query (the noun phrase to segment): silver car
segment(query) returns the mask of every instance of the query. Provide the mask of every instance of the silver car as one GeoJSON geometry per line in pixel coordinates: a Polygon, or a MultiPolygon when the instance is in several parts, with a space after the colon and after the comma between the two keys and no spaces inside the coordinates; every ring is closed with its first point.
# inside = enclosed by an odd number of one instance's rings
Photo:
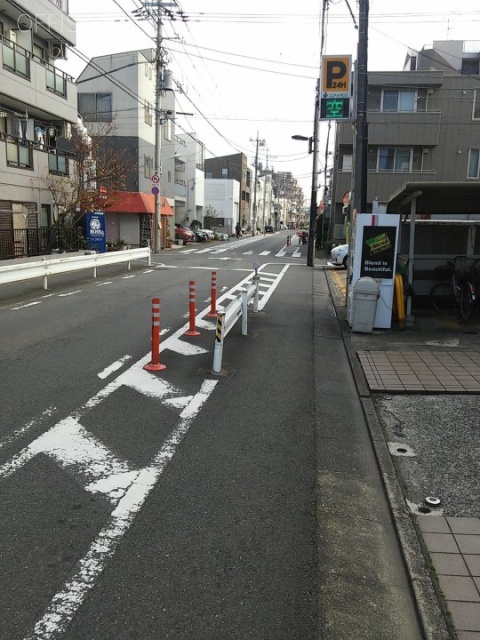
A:
{"type": "Polygon", "coordinates": [[[330,263],[335,266],[342,266],[346,269],[347,268],[348,254],[349,244],[343,244],[335,247],[331,250],[330,263]]]}

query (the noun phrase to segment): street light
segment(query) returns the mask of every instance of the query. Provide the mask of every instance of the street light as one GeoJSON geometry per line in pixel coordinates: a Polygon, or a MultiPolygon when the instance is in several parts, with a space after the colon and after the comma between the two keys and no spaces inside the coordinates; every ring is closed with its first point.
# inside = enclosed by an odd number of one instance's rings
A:
{"type": "Polygon", "coordinates": [[[320,107],[319,90],[319,81],[317,81],[317,85],[315,102],[314,125],[314,133],[312,137],[307,137],[299,135],[293,135],[291,139],[309,141],[309,153],[313,154],[312,182],[311,191],[310,213],[309,224],[309,231],[307,253],[307,266],[314,267],[314,251],[315,243],[314,236],[317,207],[317,194],[318,172],[318,148],[319,126],[320,107]]]}

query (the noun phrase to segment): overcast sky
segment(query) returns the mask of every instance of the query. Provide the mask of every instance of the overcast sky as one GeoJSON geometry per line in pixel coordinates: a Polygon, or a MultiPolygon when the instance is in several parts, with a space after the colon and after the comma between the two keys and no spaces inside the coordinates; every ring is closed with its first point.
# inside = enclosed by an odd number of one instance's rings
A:
{"type": "MultiPolygon", "coordinates": [[[[308,155],[307,143],[290,140],[293,134],[313,135],[315,86],[320,70],[321,42],[321,8],[324,0],[243,0],[241,4],[218,0],[177,0],[188,21],[164,19],[164,44],[169,53],[170,67],[186,93],[177,92],[177,110],[195,114],[177,119],[178,133],[194,131],[205,144],[208,157],[242,151],[253,161],[257,134],[264,141],[259,160],[278,171],[292,171],[309,198],[312,180],[312,156],[308,155]]],[[[436,40],[480,40],[480,3],[476,0],[460,0],[456,3],[444,0],[370,0],[368,70],[401,70],[408,48],[420,49],[436,40]]],[[[66,70],[76,77],[86,64],[85,60],[97,55],[153,47],[154,28],[147,21],[134,21],[131,13],[142,4],[137,0],[70,0],[70,12],[77,23],[77,47],[80,57],[71,54],[66,70]]],[[[358,3],[354,0],[329,0],[323,54],[351,54],[355,59],[358,37],[358,3]]],[[[320,167],[323,171],[328,124],[320,125],[320,167]]],[[[333,145],[333,126],[329,141],[333,145]]],[[[321,175],[318,186],[325,184],[321,175]]]]}

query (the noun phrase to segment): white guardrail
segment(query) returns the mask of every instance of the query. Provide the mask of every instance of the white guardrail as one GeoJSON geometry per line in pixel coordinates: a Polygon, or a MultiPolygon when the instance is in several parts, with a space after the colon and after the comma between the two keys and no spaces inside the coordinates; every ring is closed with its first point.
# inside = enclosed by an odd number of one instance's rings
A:
{"type": "Polygon", "coordinates": [[[235,324],[239,317],[242,316],[242,335],[247,335],[248,310],[248,306],[253,300],[253,311],[258,313],[259,291],[259,286],[260,276],[254,275],[254,282],[246,288],[242,288],[236,298],[230,302],[228,306],[224,309],[217,310],[217,322],[214,353],[212,373],[220,374],[222,369],[222,362],[224,338],[235,324]]]}
{"type": "Polygon", "coordinates": [[[48,289],[48,276],[56,275],[86,269],[93,268],[93,277],[97,278],[97,268],[101,266],[127,262],[129,271],[131,261],[139,259],[146,258],[149,267],[151,263],[151,248],[142,248],[103,253],[88,253],[84,255],[77,255],[72,257],[50,258],[44,257],[39,261],[10,264],[5,266],[0,266],[0,284],[12,283],[35,278],[43,277],[43,288],[48,289]]]}

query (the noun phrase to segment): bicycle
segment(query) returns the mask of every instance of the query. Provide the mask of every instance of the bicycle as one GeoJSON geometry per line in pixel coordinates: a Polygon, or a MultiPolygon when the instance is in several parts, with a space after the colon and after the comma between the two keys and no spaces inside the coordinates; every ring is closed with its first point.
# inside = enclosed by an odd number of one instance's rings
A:
{"type": "Polygon", "coordinates": [[[452,315],[457,311],[461,319],[468,321],[472,318],[474,311],[476,296],[476,286],[465,276],[468,271],[464,268],[459,270],[459,264],[465,264],[466,256],[456,256],[453,262],[447,260],[447,264],[436,268],[435,271],[443,277],[448,277],[448,281],[443,281],[436,284],[432,287],[430,294],[430,299],[435,310],[442,315],[452,315]]]}

